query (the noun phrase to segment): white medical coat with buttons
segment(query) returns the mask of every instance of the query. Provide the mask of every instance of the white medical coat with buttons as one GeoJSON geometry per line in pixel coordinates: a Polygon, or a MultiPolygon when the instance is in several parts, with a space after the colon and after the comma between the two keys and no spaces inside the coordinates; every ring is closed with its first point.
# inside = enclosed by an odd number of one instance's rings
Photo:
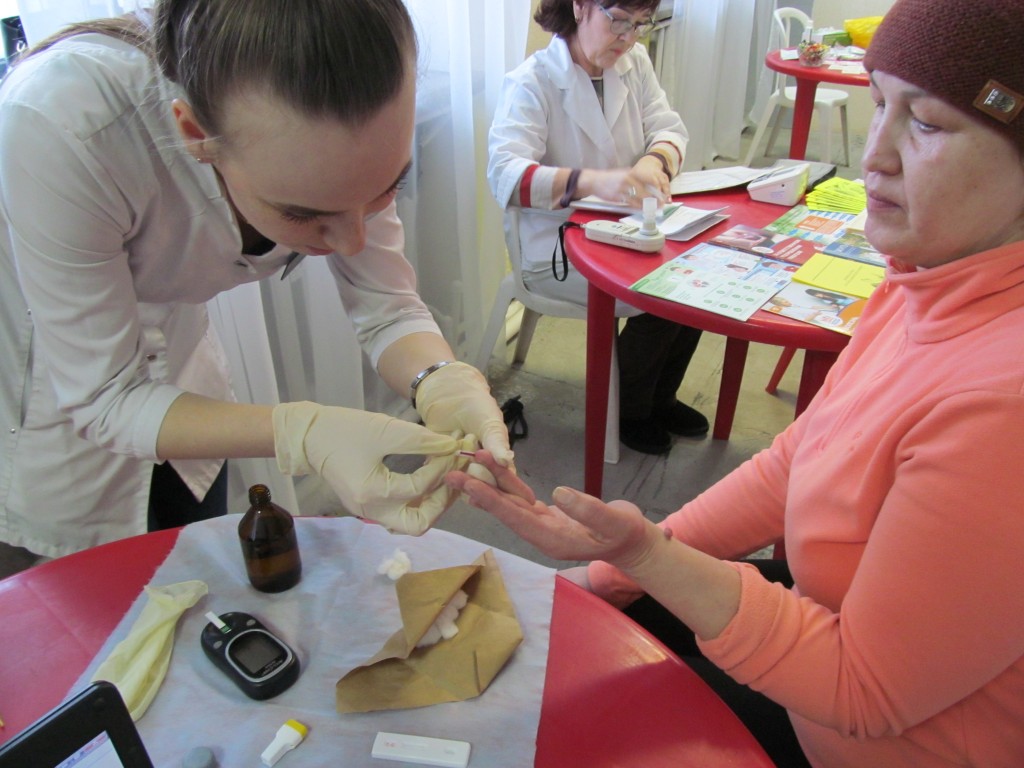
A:
{"type": "MultiPolygon", "coordinates": [[[[146,531],[148,495],[159,428],[170,404],[185,390],[221,399],[231,399],[226,365],[208,326],[205,302],[223,290],[279,272],[289,253],[280,246],[261,256],[243,256],[240,232],[211,166],[198,163],[181,147],[170,104],[182,94],[162,77],[143,52],[112,37],[88,33],[69,39],[24,61],[9,74],[0,91],[0,348],[4,363],[0,368],[0,540],[52,557],[146,531]]],[[[366,251],[354,258],[328,257],[345,308],[374,366],[384,348],[403,335],[421,331],[440,332],[415,290],[415,274],[403,255],[403,233],[393,205],[368,223],[366,251]]],[[[217,471],[191,465],[191,487],[206,488],[217,471]]]]}
{"type": "MultiPolygon", "coordinates": [[[[648,53],[642,45],[634,45],[603,76],[604,107],[603,111],[589,75],[572,61],[566,41],[556,35],[545,49],[538,51],[506,76],[489,135],[488,179],[495,198],[503,208],[520,202],[511,196],[524,172],[533,164],[567,168],[611,169],[631,167],[656,142],[671,143],[683,158],[688,135],[680,116],[671,108],[656,77],[648,53]]],[[[524,271],[549,270],[558,227],[571,214],[571,208],[551,211],[528,208],[522,210],[520,232],[524,271]]]]}

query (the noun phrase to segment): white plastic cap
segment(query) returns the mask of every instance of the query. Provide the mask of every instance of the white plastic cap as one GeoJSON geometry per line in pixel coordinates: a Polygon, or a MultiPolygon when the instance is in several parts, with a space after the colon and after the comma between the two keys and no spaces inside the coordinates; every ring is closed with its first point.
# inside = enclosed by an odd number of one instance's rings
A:
{"type": "Polygon", "coordinates": [[[658,204],[657,198],[653,197],[645,197],[642,202],[643,210],[643,224],[640,233],[646,235],[651,235],[657,233],[656,217],[658,204]]]}
{"type": "Polygon", "coordinates": [[[289,720],[279,728],[273,740],[261,755],[261,761],[266,767],[274,766],[284,754],[297,746],[302,742],[308,732],[307,727],[295,720],[289,720]]]}

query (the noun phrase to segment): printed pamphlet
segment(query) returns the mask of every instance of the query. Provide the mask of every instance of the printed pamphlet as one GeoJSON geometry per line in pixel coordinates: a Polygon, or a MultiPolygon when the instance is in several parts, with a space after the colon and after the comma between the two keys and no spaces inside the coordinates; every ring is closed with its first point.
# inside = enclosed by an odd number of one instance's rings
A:
{"type": "Polygon", "coordinates": [[[832,291],[867,299],[885,277],[885,268],[879,266],[820,253],[814,256],[794,273],[792,280],[828,291],[832,291]]]}
{"type": "Polygon", "coordinates": [[[803,264],[819,251],[819,246],[810,241],[777,233],[770,230],[757,228],[739,223],[717,236],[710,238],[707,242],[799,265],[803,264]]]}
{"type": "Polygon", "coordinates": [[[707,243],[701,243],[660,266],[630,286],[634,290],[743,321],[747,320],[772,296],[789,283],[798,266],[707,243]]]}
{"type": "Polygon", "coordinates": [[[825,245],[841,235],[849,221],[855,219],[855,214],[831,211],[812,210],[802,205],[797,205],[765,227],[774,232],[793,237],[797,237],[825,245]]]}
{"type": "Polygon", "coordinates": [[[825,290],[797,282],[793,282],[768,299],[762,310],[852,336],[852,334],[867,302],[865,299],[825,290]]]}
{"type": "Polygon", "coordinates": [[[884,267],[885,263],[884,257],[871,246],[862,232],[849,228],[844,233],[823,247],[822,252],[826,254],[854,260],[866,263],[884,267]]]}

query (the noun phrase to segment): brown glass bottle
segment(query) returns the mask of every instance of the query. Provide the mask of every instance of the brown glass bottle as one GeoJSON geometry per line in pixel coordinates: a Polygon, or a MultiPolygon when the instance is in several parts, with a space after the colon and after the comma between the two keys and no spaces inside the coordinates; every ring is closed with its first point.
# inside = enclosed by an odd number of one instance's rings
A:
{"type": "Polygon", "coordinates": [[[271,502],[269,489],[265,485],[257,484],[249,488],[250,509],[243,515],[238,527],[238,533],[249,579],[253,587],[264,592],[280,592],[288,589],[298,583],[301,577],[301,560],[296,537],[293,518],[287,510],[271,502]]]}

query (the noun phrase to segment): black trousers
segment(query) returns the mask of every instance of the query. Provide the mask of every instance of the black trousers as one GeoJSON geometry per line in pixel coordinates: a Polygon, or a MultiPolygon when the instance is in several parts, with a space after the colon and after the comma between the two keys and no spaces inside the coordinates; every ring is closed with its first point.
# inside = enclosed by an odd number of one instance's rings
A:
{"type": "Polygon", "coordinates": [[[676,395],[701,336],[701,331],[647,313],[627,318],[618,338],[618,357],[620,373],[620,419],[643,420],[651,417],[653,413],[670,407],[676,402],[676,395]]]}
{"type": "Polygon", "coordinates": [[[227,462],[224,463],[220,472],[203,500],[198,501],[168,461],[154,466],[148,505],[148,530],[151,532],[185,525],[189,523],[225,515],[227,511],[227,462]]]}
{"type": "MultiPolygon", "coordinates": [[[[697,646],[694,633],[676,617],[655,600],[646,594],[623,611],[661,641],[684,660],[735,713],[765,750],[778,768],[811,768],[799,744],[785,709],[758,692],[738,683],[703,656],[697,646]]],[[[750,560],[766,578],[792,587],[792,579],[784,560],[750,560]]]]}

